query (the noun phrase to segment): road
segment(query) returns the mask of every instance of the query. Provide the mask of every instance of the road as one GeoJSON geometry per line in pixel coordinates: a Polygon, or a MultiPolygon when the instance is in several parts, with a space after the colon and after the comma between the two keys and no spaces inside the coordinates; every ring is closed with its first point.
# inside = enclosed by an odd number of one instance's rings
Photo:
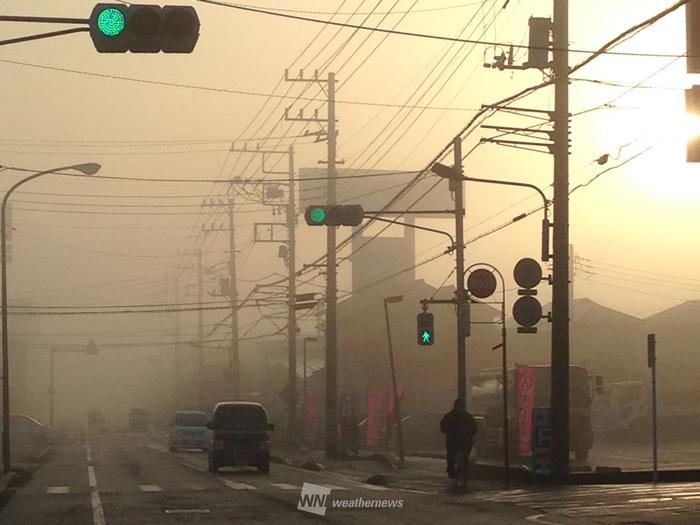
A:
{"type": "Polygon", "coordinates": [[[554,525],[633,522],[658,523],[696,523],[700,521],[700,483],[685,484],[572,487],[557,489],[517,488],[511,491],[475,489],[465,495],[451,494],[441,477],[429,473],[434,466],[424,459],[412,473],[386,486],[367,485],[363,472],[339,471],[310,471],[273,463],[270,475],[261,475],[253,470],[225,469],[215,475],[206,471],[206,456],[198,452],[169,453],[161,435],[109,432],[96,432],[58,444],[50,459],[33,473],[32,478],[12,495],[0,511],[0,522],[4,525],[127,525],[189,523],[223,524],[236,523],[299,523],[322,519],[332,523],[463,523],[491,525],[506,523],[539,523],[554,525]],[[297,507],[304,482],[330,489],[326,514],[322,517],[300,511],[297,507]],[[387,508],[349,508],[352,502],[386,502],[387,508]],[[333,502],[347,502],[348,508],[334,508],[333,502]]]}

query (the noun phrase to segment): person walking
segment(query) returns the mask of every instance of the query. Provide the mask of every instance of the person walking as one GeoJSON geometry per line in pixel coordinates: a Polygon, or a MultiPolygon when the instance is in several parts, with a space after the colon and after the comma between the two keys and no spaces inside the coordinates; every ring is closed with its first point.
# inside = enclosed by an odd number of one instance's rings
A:
{"type": "Polygon", "coordinates": [[[447,471],[449,478],[456,478],[457,474],[455,462],[457,455],[460,450],[465,454],[465,459],[469,458],[477,430],[477,425],[474,418],[465,408],[464,400],[458,399],[453,402],[453,409],[444,415],[440,423],[440,431],[446,435],[446,449],[447,471]]]}

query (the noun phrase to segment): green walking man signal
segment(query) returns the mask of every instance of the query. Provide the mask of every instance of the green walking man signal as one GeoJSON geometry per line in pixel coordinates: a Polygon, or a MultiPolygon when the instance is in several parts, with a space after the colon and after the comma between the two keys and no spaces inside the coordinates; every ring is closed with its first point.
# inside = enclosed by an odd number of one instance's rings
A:
{"type": "Polygon", "coordinates": [[[419,346],[428,346],[434,344],[434,318],[432,313],[426,312],[420,312],[417,316],[417,341],[419,346]]]}

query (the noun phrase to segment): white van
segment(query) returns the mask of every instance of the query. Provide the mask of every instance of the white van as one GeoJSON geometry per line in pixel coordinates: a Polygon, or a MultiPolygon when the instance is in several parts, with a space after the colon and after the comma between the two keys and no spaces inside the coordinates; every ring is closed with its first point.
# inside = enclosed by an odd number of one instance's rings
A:
{"type": "Polygon", "coordinates": [[[207,422],[207,416],[205,412],[194,410],[183,410],[176,412],[170,425],[169,430],[169,450],[172,452],[182,448],[207,450],[209,438],[206,426],[207,422]]]}

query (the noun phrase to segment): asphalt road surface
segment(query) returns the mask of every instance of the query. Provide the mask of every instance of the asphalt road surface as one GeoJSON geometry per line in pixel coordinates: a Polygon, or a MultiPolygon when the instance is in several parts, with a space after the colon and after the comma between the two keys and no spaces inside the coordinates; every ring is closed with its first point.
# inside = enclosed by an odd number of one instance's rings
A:
{"type": "Polygon", "coordinates": [[[311,520],[339,523],[462,523],[489,525],[507,523],[541,523],[545,525],[642,523],[655,524],[700,523],[700,483],[571,487],[556,489],[516,488],[512,490],[474,490],[465,495],[452,494],[438,477],[426,475],[422,482],[417,473],[411,473],[412,481],[380,486],[366,484],[362,474],[324,471],[316,472],[274,464],[269,475],[258,474],[254,469],[224,469],[215,475],[206,471],[206,456],[198,452],[169,453],[161,437],[145,434],[110,432],[94,432],[88,436],[63,442],[57,446],[49,461],[36,470],[28,482],[13,493],[0,511],[1,525],[134,525],[194,523],[218,524],[241,523],[307,523],[311,520]],[[329,492],[325,517],[297,510],[304,483],[317,485],[329,492]],[[356,508],[377,502],[387,501],[385,508],[356,508]],[[346,508],[333,507],[334,502],[346,502],[346,508]]]}

